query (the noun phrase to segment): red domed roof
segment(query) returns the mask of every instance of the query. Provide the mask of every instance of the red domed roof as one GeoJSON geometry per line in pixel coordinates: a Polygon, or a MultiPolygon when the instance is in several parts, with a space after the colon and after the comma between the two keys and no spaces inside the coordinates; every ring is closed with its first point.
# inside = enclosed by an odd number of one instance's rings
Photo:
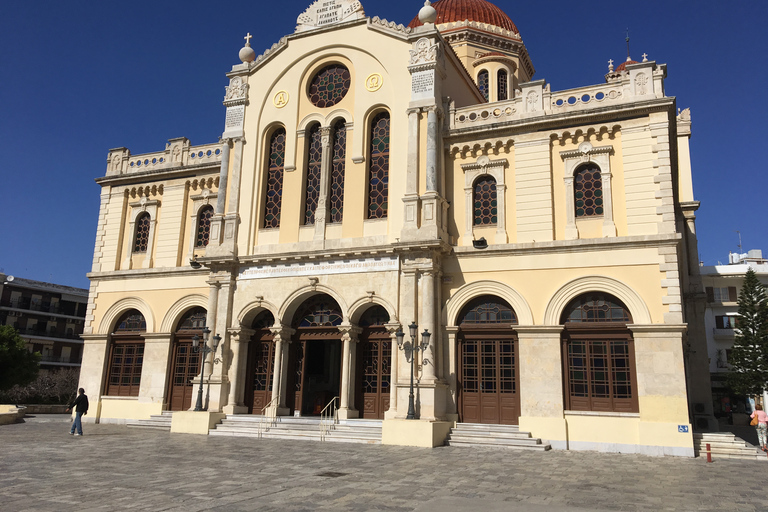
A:
{"type": "Polygon", "coordinates": [[[627,65],[636,64],[637,64],[637,62],[632,60],[627,60],[616,67],[615,72],[619,72],[624,71],[627,65]]]}
{"type": "MultiPolygon", "coordinates": [[[[437,17],[436,24],[441,24],[455,22],[460,22],[466,20],[488,24],[518,33],[518,29],[509,17],[497,6],[485,0],[439,0],[431,5],[437,10],[437,17]]],[[[410,23],[408,27],[414,28],[423,25],[417,15],[410,23]]]]}

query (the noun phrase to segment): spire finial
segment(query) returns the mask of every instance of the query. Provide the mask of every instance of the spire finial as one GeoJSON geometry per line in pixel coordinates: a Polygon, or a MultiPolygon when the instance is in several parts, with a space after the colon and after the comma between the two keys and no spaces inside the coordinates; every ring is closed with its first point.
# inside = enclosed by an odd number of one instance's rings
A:
{"type": "Polygon", "coordinates": [[[608,61],[609,67],[609,72],[613,72],[614,68],[613,63],[614,62],[613,59],[609,59],[608,61]]]}
{"type": "Polygon", "coordinates": [[[629,41],[630,43],[629,31],[627,27],[626,32],[626,36],[627,54],[627,59],[625,60],[629,61],[631,60],[630,55],[630,48],[629,41]]]}
{"type": "Polygon", "coordinates": [[[245,47],[250,47],[250,40],[253,36],[248,32],[246,36],[244,38],[246,41],[245,47]]]}

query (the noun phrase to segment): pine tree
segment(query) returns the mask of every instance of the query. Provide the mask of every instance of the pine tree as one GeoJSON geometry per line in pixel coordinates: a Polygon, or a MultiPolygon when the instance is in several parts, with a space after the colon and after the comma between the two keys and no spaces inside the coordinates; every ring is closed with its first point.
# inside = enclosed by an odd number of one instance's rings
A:
{"type": "Polygon", "coordinates": [[[0,390],[5,390],[17,385],[23,386],[35,380],[38,372],[40,357],[39,353],[30,353],[26,347],[26,343],[12,326],[0,326],[0,390]]]}
{"type": "Polygon", "coordinates": [[[735,341],[729,359],[732,368],[728,376],[728,383],[735,393],[753,395],[762,394],[763,390],[768,389],[768,298],[765,287],[760,283],[754,271],[750,268],[747,272],[738,299],[739,309],[735,332],[735,341]]]}

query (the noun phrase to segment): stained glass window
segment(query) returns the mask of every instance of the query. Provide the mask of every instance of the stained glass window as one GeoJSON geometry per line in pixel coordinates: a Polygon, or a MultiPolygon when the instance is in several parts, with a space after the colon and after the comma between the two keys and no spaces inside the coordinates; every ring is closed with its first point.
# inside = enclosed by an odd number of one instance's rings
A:
{"type": "Polygon", "coordinates": [[[203,247],[208,246],[210,234],[210,222],[214,212],[212,206],[206,205],[200,209],[198,214],[197,231],[196,242],[195,247],[203,247]]]}
{"type": "Polygon", "coordinates": [[[283,176],[285,156],[286,133],[284,128],[280,128],[273,133],[270,140],[270,149],[268,165],[264,217],[264,228],[278,228],[280,225],[281,203],[283,188],[283,176]]]}
{"type": "Polygon", "coordinates": [[[321,172],[322,150],[322,146],[320,126],[316,124],[309,131],[307,146],[307,174],[306,183],[305,202],[304,225],[310,225],[315,223],[315,215],[319,197],[321,172]]]}
{"type": "Polygon", "coordinates": [[[201,330],[205,327],[207,314],[205,308],[201,307],[195,307],[187,312],[180,320],[177,331],[190,331],[201,330]]]}
{"type": "Polygon", "coordinates": [[[603,193],[600,168],[593,164],[580,167],[575,173],[574,186],[576,217],[586,217],[603,215],[603,193]]]}
{"type": "Polygon", "coordinates": [[[517,324],[517,319],[514,311],[508,304],[497,297],[489,296],[482,296],[474,299],[465,306],[460,316],[460,324],[517,324]]]}
{"type": "Polygon", "coordinates": [[[136,232],[133,252],[142,253],[147,251],[149,238],[150,224],[150,216],[148,212],[143,212],[136,218],[135,225],[136,232]]]}
{"type": "Polygon", "coordinates": [[[508,76],[507,71],[502,69],[498,71],[497,79],[498,91],[498,101],[506,100],[508,96],[508,76]]]}
{"type": "Polygon", "coordinates": [[[146,331],[146,322],[144,317],[138,310],[131,310],[122,316],[118,322],[114,332],[118,333],[146,331]]]}
{"type": "Polygon", "coordinates": [[[337,326],[341,324],[342,320],[342,315],[339,307],[335,300],[326,295],[317,295],[304,302],[297,313],[298,327],[310,327],[337,326]]]}
{"type": "Polygon", "coordinates": [[[344,121],[340,120],[334,125],[333,134],[333,156],[331,174],[330,199],[330,223],[338,223],[342,221],[343,215],[344,184],[345,172],[346,144],[346,125],[344,121]]]}
{"type": "Polygon", "coordinates": [[[477,81],[479,90],[480,90],[487,102],[489,99],[489,74],[487,70],[481,70],[478,74],[477,81]]]}
{"type": "Polygon", "coordinates": [[[374,219],[386,218],[388,209],[388,182],[389,160],[390,128],[390,117],[388,112],[382,112],[374,117],[371,123],[371,139],[369,173],[368,204],[368,219],[374,219]]]}
{"type": "Polygon", "coordinates": [[[562,316],[562,322],[608,322],[631,323],[631,316],[628,310],[620,300],[608,294],[596,293],[581,295],[569,303],[562,316]]]}
{"type": "Polygon", "coordinates": [[[489,176],[482,176],[475,182],[474,191],[474,200],[473,204],[474,214],[474,225],[494,225],[498,223],[497,201],[496,182],[494,178],[489,176]]]}
{"type": "Polygon", "coordinates": [[[343,99],[349,90],[351,85],[351,76],[349,70],[341,64],[334,64],[325,67],[318,72],[311,81],[309,89],[309,100],[316,106],[322,108],[330,107],[335,105],[343,99]]]}
{"type": "Polygon", "coordinates": [[[380,306],[373,306],[365,311],[365,312],[358,323],[360,327],[384,326],[385,324],[389,322],[389,315],[384,307],[380,306]]]}

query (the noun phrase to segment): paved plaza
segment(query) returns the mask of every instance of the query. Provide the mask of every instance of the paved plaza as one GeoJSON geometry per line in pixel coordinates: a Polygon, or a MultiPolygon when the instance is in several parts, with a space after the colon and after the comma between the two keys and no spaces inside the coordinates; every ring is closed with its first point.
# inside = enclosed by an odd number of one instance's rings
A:
{"type": "Polygon", "coordinates": [[[66,416],[38,416],[20,424],[0,426],[0,510],[7,512],[38,511],[234,511],[373,510],[435,512],[470,511],[541,511],[652,510],[741,511],[768,510],[768,464],[758,461],[717,461],[708,465],[704,459],[657,458],[645,456],[554,451],[544,453],[444,447],[433,449],[186,435],[117,426],[85,424],[83,437],[69,436],[66,416]]]}

